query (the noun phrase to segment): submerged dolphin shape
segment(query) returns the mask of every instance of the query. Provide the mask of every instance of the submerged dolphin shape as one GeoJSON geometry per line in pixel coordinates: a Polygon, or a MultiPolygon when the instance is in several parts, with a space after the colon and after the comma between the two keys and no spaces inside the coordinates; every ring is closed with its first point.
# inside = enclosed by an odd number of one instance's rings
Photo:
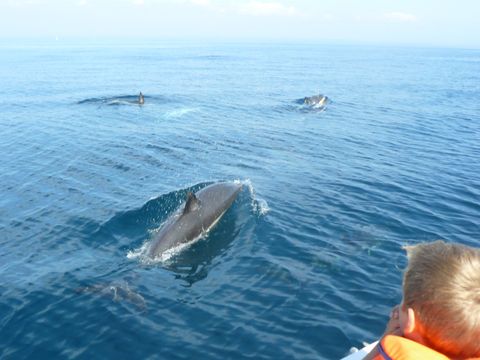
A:
{"type": "Polygon", "coordinates": [[[324,107],[327,103],[329,99],[327,98],[329,97],[320,94],[318,95],[311,96],[309,97],[305,97],[303,101],[304,104],[316,108],[324,107]]]}
{"type": "Polygon", "coordinates": [[[78,293],[96,293],[104,297],[110,298],[115,302],[125,301],[133,305],[138,309],[143,311],[146,310],[146,304],[145,300],[141,294],[130,289],[129,285],[125,282],[124,284],[110,283],[112,284],[97,284],[95,285],[77,288],[75,291],[78,293]]]}
{"type": "Polygon", "coordinates": [[[181,244],[187,243],[196,239],[215,225],[222,216],[230,207],[238,195],[242,188],[242,184],[230,182],[211,184],[195,193],[189,192],[184,207],[180,207],[165,223],[153,239],[148,250],[148,256],[154,258],[165,251],[181,244]]]}

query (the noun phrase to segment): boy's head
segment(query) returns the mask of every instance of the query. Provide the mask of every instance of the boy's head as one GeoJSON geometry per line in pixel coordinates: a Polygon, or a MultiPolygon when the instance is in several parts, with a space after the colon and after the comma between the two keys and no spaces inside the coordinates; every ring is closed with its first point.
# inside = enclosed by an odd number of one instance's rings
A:
{"type": "Polygon", "coordinates": [[[404,328],[404,335],[415,340],[420,340],[426,345],[448,356],[456,358],[480,357],[480,250],[457,244],[448,244],[442,241],[435,242],[406,247],[408,263],[403,282],[403,297],[402,308],[404,328]]]}

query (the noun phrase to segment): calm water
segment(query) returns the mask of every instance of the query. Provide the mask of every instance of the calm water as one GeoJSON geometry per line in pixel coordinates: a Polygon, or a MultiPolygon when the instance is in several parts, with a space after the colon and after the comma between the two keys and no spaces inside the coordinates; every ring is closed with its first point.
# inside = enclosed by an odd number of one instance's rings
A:
{"type": "Polygon", "coordinates": [[[349,348],[374,339],[382,333],[390,307],[400,301],[401,270],[406,263],[400,246],[439,238],[480,246],[480,51],[464,50],[331,46],[300,44],[237,44],[147,43],[122,45],[2,42],[0,52],[0,359],[102,358],[147,359],[333,359],[343,357],[349,348]],[[139,254],[154,232],[184,199],[186,193],[220,180],[241,181],[246,185],[234,205],[207,237],[165,262],[148,263],[139,254]],[[303,108],[295,100],[321,92],[333,99],[324,112],[303,108]],[[124,101],[141,91],[147,96],[142,107],[124,101]]]}

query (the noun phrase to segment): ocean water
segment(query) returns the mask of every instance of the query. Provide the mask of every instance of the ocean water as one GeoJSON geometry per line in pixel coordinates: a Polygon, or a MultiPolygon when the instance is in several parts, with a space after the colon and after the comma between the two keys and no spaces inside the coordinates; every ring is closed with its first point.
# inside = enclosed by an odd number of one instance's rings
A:
{"type": "Polygon", "coordinates": [[[475,50],[278,43],[227,43],[159,42],[122,43],[0,42],[0,358],[5,359],[247,359],[338,359],[363,341],[373,341],[382,333],[390,308],[401,300],[401,272],[406,262],[402,245],[440,239],[480,246],[480,50],[475,50]],[[148,262],[141,252],[171,213],[184,201],[186,193],[219,181],[237,181],[244,184],[241,194],[216,227],[197,242],[162,261],[148,262]],[[306,108],[297,100],[322,92],[331,99],[325,109],[306,108]],[[143,107],[132,103],[140,90],[146,95],[143,107]]]}

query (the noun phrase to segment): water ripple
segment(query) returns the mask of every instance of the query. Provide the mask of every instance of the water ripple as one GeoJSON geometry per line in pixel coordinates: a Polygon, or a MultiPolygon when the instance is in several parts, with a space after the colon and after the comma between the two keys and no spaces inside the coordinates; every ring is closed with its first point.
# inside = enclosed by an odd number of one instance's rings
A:
{"type": "Polygon", "coordinates": [[[381,334],[391,306],[401,301],[401,270],[406,262],[401,246],[440,238],[478,246],[480,207],[479,122],[478,51],[276,44],[201,44],[149,44],[125,46],[14,46],[0,48],[1,115],[0,228],[0,357],[5,358],[200,358],[275,358],[330,359],[343,357],[350,347],[374,340],[381,334]],[[155,231],[184,200],[185,195],[215,181],[249,179],[233,208],[210,234],[164,263],[145,263],[137,255],[155,231]],[[324,112],[302,111],[294,100],[320,92],[333,100],[324,112]],[[131,93],[142,90],[146,97],[144,106],[107,106],[107,102],[131,93]]]}

